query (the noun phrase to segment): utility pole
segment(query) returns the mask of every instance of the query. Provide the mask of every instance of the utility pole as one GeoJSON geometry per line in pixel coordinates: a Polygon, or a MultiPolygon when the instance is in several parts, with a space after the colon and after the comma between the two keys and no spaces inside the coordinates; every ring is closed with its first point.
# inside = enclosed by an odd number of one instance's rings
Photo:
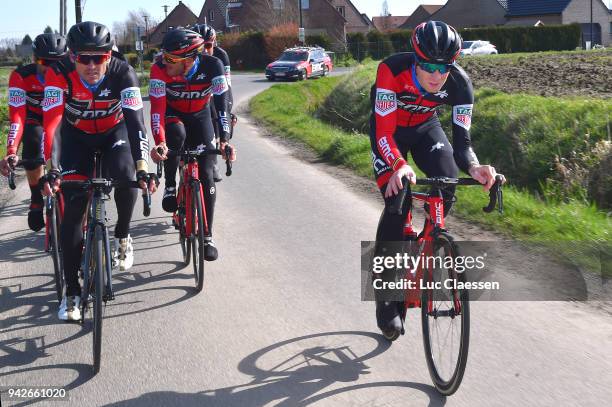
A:
{"type": "Polygon", "coordinates": [[[302,6],[302,0],[298,0],[299,6],[299,33],[298,33],[300,45],[304,45],[305,41],[305,36],[303,23],[302,6]]]}
{"type": "Polygon", "coordinates": [[[59,33],[60,35],[64,35],[63,22],[63,11],[64,13],[63,5],[63,1],[65,0],[59,0],[60,11],[59,22],[59,33]]]}
{"type": "Polygon", "coordinates": [[[76,19],[76,23],[78,23],[82,22],[82,13],[81,0],[75,0],[75,7],[76,19]]]}
{"type": "Polygon", "coordinates": [[[62,0],[63,14],[63,34],[61,34],[65,36],[67,33],[67,0],[62,0]]]}
{"type": "Polygon", "coordinates": [[[167,12],[169,6],[168,5],[164,5],[161,7],[163,7],[165,15],[165,20],[164,18],[165,24],[165,32],[169,31],[168,30],[167,12]]]}
{"type": "Polygon", "coordinates": [[[593,0],[591,0],[590,3],[590,35],[591,49],[592,49],[594,44],[593,29],[593,0]]]}
{"type": "Polygon", "coordinates": [[[148,53],[149,44],[148,25],[148,20],[149,16],[146,14],[143,15],[143,16],[145,23],[145,47],[148,53]]]}

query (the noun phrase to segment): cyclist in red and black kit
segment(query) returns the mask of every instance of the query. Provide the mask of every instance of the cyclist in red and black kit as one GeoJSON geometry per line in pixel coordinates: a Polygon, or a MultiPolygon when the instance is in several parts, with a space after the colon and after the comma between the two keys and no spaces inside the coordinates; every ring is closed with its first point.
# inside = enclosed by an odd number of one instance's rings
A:
{"type": "MultiPolygon", "coordinates": [[[[151,124],[156,146],[150,151],[154,161],[165,160],[165,188],[162,206],[165,211],[173,213],[177,209],[176,192],[176,174],[179,157],[175,154],[167,155],[168,148],[174,152],[179,151],[182,147],[214,149],[214,132],[210,109],[211,99],[217,111],[220,131],[220,148],[223,153],[230,139],[229,88],[222,63],[219,59],[202,53],[204,42],[203,38],[196,32],[180,27],[166,33],[162,42],[162,58],[151,66],[149,94],[151,106],[151,124]],[[158,148],[162,150],[162,154],[157,153],[158,148]]],[[[208,261],[217,260],[218,252],[212,239],[212,229],[216,196],[216,189],[213,175],[214,155],[204,155],[199,162],[200,173],[199,178],[204,186],[205,206],[210,235],[205,237],[204,257],[208,261]]],[[[235,151],[231,145],[231,160],[235,161],[235,151]]]]}
{"type": "MultiPolygon", "coordinates": [[[[213,27],[206,24],[196,24],[191,29],[201,35],[204,40],[204,52],[221,60],[223,64],[225,74],[229,88],[228,92],[229,102],[229,112],[232,119],[232,126],[235,124],[236,118],[231,112],[233,105],[233,96],[231,78],[231,69],[229,56],[225,50],[218,46],[216,39],[216,32],[213,27]]],[[[215,132],[215,136],[217,144],[220,136],[217,113],[214,105],[211,105],[211,113],[215,132]]],[[[216,155],[214,158],[215,162],[213,175],[214,175],[215,182],[220,182],[222,179],[220,174],[216,155]]]]}
{"type": "MultiPolygon", "coordinates": [[[[0,172],[7,177],[10,170],[10,165],[16,165],[18,161],[17,152],[20,144],[23,139],[23,146],[22,157],[26,160],[42,159],[42,139],[43,133],[41,104],[44,90],[44,77],[49,65],[66,55],[66,41],[62,35],[51,33],[46,33],[37,36],[32,44],[34,63],[19,67],[11,73],[9,80],[9,117],[10,123],[8,136],[6,157],[0,163],[0,172]]],[[[24,165],[31,193],[31,201],[28,214],[28,226],[34,231],[38,231],[44,226],[43,213],[43,198],[37,182],[43,175],[43,165],[34,165],[27,163],[24,165]]]]}
{"type": "MultiPolygon", "coordinates": [[[[87,21],[72,26],[67,35],[67,44],[70,50],[69,56],[51,66],[46,75],[43,105],[43,122],[45,131],[44,154],[51,169],[45,177],[55,191],[60,186],[60,179],[86,179],[92,176],[94,171],[94,155],[97,150],[102,152],[104,174],[96,174],[116,180],[138,180],[144,189],[148,185],[152,193],[155,188],[148,175],[148,139],[144,124],[143,106],[137,77],[132,67],[118,54],[112,52],[113,41],[110,32],[103,24],[87,21]]],[[[83,242],[82,222],[85,214],[88,198],[86,192],[66,190],[64,194],[65,210],[61,228],[61,247],[63,252],[66,293],[58,313],[61,320],[80,320],[80,288],[78,278],[78,271],[81,261],[83,242]]],[[[127,188],[115,188],[114,195],[118,217],[114,233],[116,238],[115,247],[120,269],[125,270],[131,267],[133,262],[133,249],[129,229],[137,194],[135,190],[127,188]]],[[[46,184],[44,194],[51,194],[51,188],[46,184]]]]}
{"type": "MultiPolygon", "coordinates": [[[[455,61],[461,49],[462,39],[453,27],[438,21],[428,21],[417,26],[413,32],[411,41],[414,52],[395,54],[380,63],[375,84],[371,93],[372,111],[370,136],[374,171],[378,186],[385,200],[385,207],[391,204],[393,198],[402,187],[402,180],[405,176],[414,185],[417,177],[407,161],[407,153],[411,153],[414,163],[429,177],[457,177],[459,169],[469,174],[489,189],[495,181],[496,171],[491,165],[480,165],[471,145],[470,128],[474,100],[472,84],[464,70],[455,61]],[[450,105],[452,109],[453,146],[449,142],[440,123],[436,110],[441,105],[450,105]]],[[[377,230],[375,251],[380,255],[384,249],[382,242],[403,241],[403,232],[406,215],[410,209],[410,200],[406,200],[402,215],[392,214],[384,208],[377,230]]],[[[394,337],[401,328],[401,303],[379,300],[376,304],[376,313],[378,326],[387,338],[394,337]]],[[[446,213],[451,208],[454,189],[443,191],[446,213]]]]}

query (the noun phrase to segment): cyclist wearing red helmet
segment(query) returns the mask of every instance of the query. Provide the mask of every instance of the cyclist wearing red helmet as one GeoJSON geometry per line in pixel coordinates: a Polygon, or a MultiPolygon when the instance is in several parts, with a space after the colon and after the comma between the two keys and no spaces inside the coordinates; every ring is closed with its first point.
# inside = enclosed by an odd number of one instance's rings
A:
{"type": "MultiPolygon", "coordinates": [[[[66,41],[62,35],[51,33],[45,33],[37,36],[32,44],[34,63],[29,64],[19,67],[12,72],[9,79],[9,118],[10,122],[7,140],[7,149],[6,156],[0,163],[0,172],[7,177],[10,170],[9,161],[15,166],[18,160],[17,153],[20,144],[23,138],[23,158],[27,160],[43,159],[41,144],[43,134],[41,105],[44,91],[44,79],[48,66],[66,55],[66,41]]],[[[28,163],[24,165],[31,193],[31,201],[28,214],[28,224],[31,230],[38,231],[44,226],[43,213],[43,198],[37,183],[43,175],[43,165],[34,166],[28,163]]]]}
{"type": "MultiPolygon", "coordinates": [[[[410,199],[406,201],[401,215],[391,213],[385,209],[402,187],[402,178],[407,177],[413,185],[417,179],[415,173],[407,161],[407,153],[411,153],[414,163],[429,177],[457,177],[459,169],[469,174],[489,189],[495,181],[496,171],[491,165],[480,165],[471,145],[470,130],[474,99],[472,84],[464,70],[455,62],[461,48],[462,39],[454,28],[440,21],[429,21],[416,26],[411,41],[414,52],[395,54],[382,61],[378,68],[376,82],[371,91],[372,112],[370,130],[373,164],[377,184],[385,200],[385,207],[378,226],[375,251],[380,254],[383,249],[381,242],[401,241],[407,213],[410,209],[410,199]],[[441,105],[452,105],[452,122],[453,146],[449,142],[440,123],[436,110],[441,105]]],[[[378,326],[387,338],[393,338],[401,328],[402,303],[378,300],[376,304],[376,314],[378,326]]],[[[451,208],[454,190],[444,190],[445,212],[451,208]]]]}
{"type": "MultiPolygon", "coordinates": [[[[176,174],[179,157],[175,155],[166,156],[169,147],[173,151],[179,151],[184,145],[194,148],[202,146],[213,150],[214,132],[210,109],[211,100],[217,110],[220,133],[220,149],[225,153],[225,147],[229,146],[231,150],[231,160],[235,161],[235,151],[229,143],[230,134],[228,85],[221,60],[203,53],[204,41],[200,34],[182,27],[166,32],[162,42],[163,57],[151,67],[150,82],[151,122],[152,130],[157,146],[150,151],[154,161],[164,160],[165,180],[165,188],[162,206],[165,211],[173,213],[177,208],[176,193],[176,174]],[[156,152],[161,147],[163,154],[156,152]]],[[[204,186],[204,191],[207,220],[210,234],[212,229],[216,196],[216,189],[213,175],[214,159],[212,155],[205,155],[199,160],[200,178],[204,186]]],[[[205,237],[204,258],[209,261],[217,260],[218,252],[211,235],[205,237]]]]}

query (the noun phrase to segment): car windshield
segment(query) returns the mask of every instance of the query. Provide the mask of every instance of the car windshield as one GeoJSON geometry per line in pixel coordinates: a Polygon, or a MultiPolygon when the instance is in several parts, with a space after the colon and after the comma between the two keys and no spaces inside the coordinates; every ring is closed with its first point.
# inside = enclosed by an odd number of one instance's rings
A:
{"type": "Polygon", "coordinates": [[[307,60],[308,54],[307,52],[285,51],[279,58],[278,60],[285,61],[303,61],[307,60]]]}
{"type": "Polygon", "coordinates": [[[473,41],[464,41],[462,47],[462,48],[466,49],[471,47],[473,43],[473,41]]]}

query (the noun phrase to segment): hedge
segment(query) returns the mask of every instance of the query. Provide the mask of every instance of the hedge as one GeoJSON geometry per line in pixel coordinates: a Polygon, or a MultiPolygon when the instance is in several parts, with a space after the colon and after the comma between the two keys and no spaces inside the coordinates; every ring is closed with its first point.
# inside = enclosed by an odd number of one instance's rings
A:
{"type": "Polygon", "coordinates": [[[568,25],[555,25],[536,27],[528,26],[506,27],[492,27],[472,28],[459,30],[464,40],[487,40],[494,44],[500,53],[545,51],[554,50],[572,50],[580,45],[581,29],[579,24],[572,24],[568,25]]]}

